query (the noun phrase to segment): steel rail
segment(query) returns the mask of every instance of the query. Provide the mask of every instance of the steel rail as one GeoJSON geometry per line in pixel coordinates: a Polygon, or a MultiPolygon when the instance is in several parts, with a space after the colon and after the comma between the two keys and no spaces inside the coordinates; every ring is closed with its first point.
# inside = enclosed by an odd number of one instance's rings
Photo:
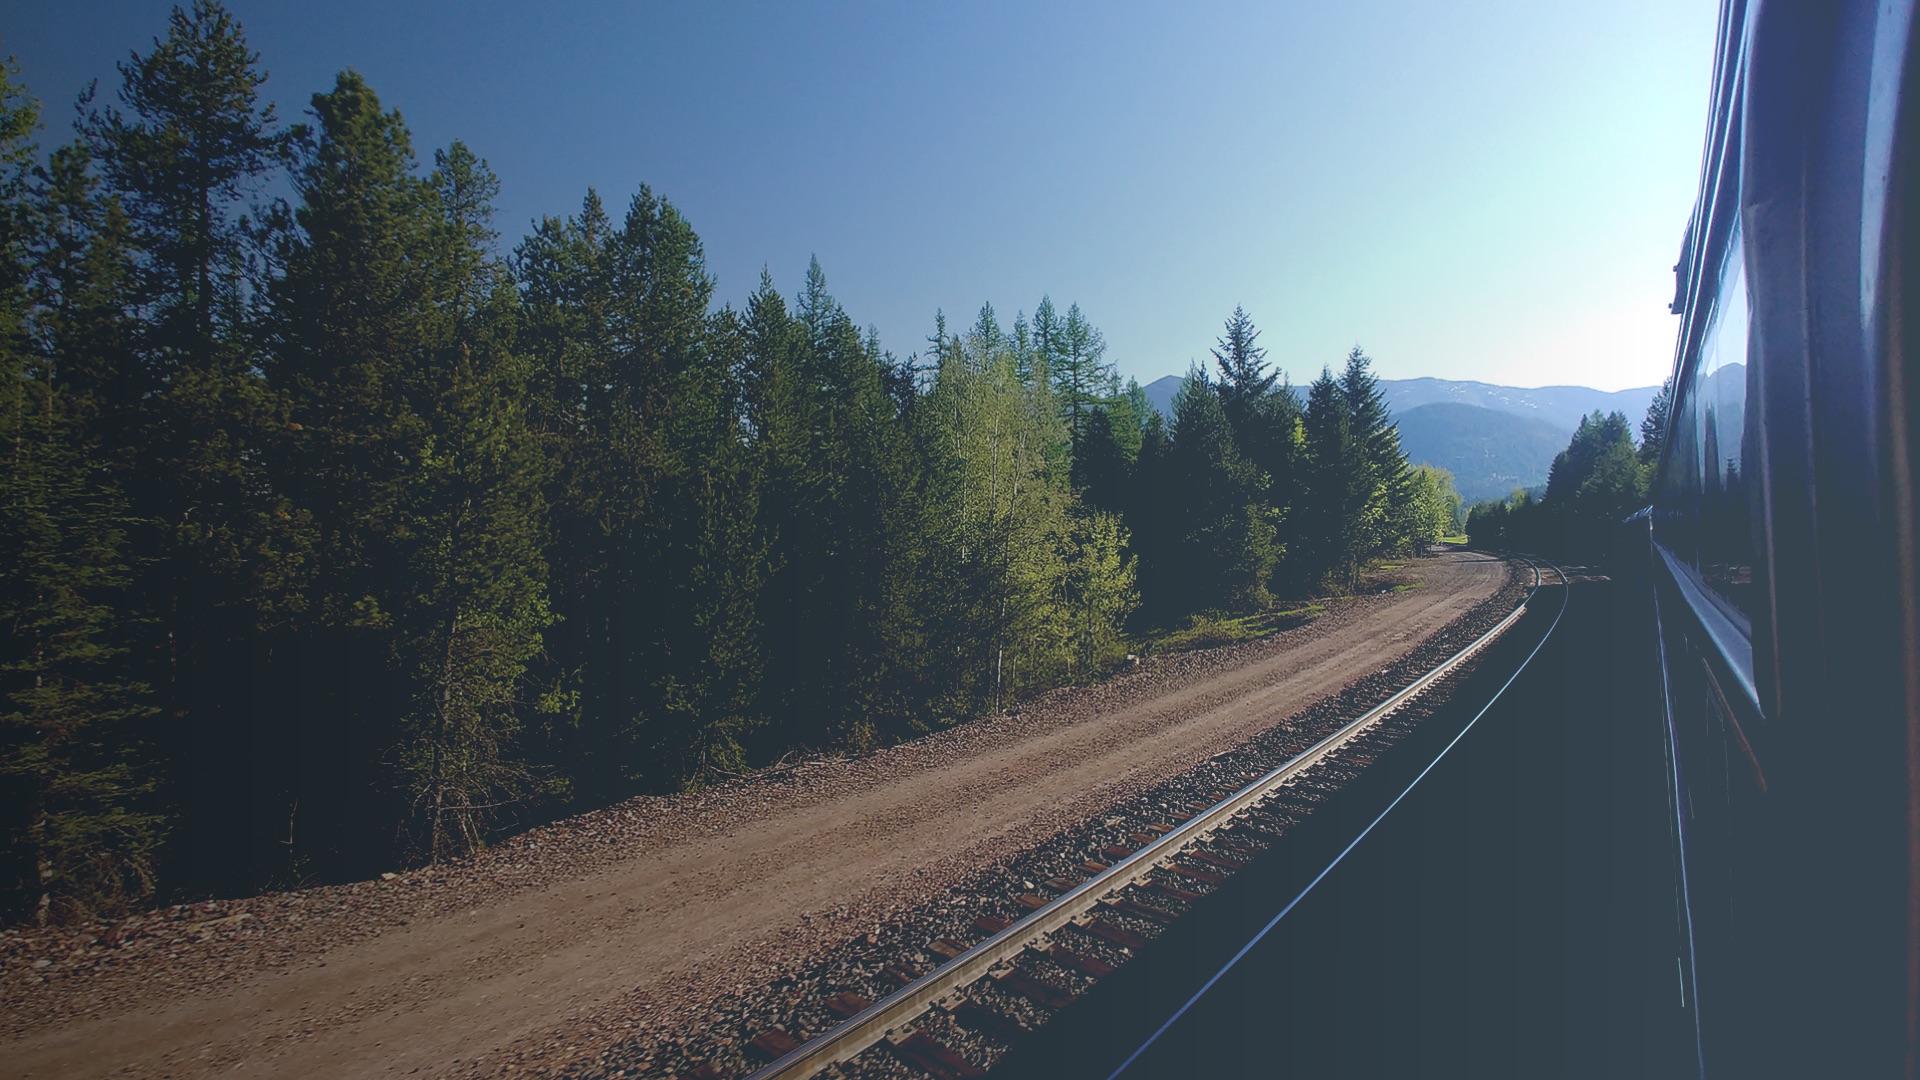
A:
{"type": "Polygon", "coordinates": [[[1480,637],[1377,706],[1195,817],[918,979],[748,1076],[747,1080],[801,1080],[833,1064],[851,1060],[944,997],[986,975],[1024,950],[1031,942],[1073,924],[1113,892],[1139,880],[1189,843],[1207,836],[1416,697],[1493,642],[1523,616],[1541,584],[1540,566],[1534,563],[1534,583],[1526,598],[1509,614],[1480,637]]]}
{"type": "MultiPolygon", "coordinates": [[[[1519,666],[1468,722],[1386,807],[1347,844],[1345,848],[1251,938],[1172,1015],[1166,1020],[1108,1076],[1106,1080],[1116,1080],[1273,929],[1385,819],[1498,702],[1537,656],[1557,628],[1569,605],[1568,581],[1564,570],[1554,565],[1562,586],[1560,606],[1547,630],[1519,666]]],[[[1540,588],[1540,565],[1528,556],[1520,556],[1535,566],[1535,585],[1528,598],[1540,588]]]]}

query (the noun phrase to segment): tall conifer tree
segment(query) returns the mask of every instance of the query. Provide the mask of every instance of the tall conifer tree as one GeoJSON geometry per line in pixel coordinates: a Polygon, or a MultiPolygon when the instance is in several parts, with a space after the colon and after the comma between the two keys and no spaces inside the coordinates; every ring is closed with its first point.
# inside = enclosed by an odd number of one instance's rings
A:
{"type": "Polygon", "coordinates": [[[252,715],[271,691],[234,671],[264,672],[271,646],[267,635],[297,608],[303,541],[297,517],[278,496],[269,465],[288,424],[281,396],[261,375],[253,315],[264,278],[259,239],[272,219],[249,202],[283,164],[291,138],[260,93],[266,78],[233,15],[214,0],[172,11],[165,37],[119,66],[118,104],[86,110],[80,123],[92,158],[130,225],[136,333],[115,382],[128,389],[102,405],[125,404],[128,412],[98,426],[132,510],[138,606],[152,632],[151,646],[136,650],[166,710],[169,750],[196,846],[188,856],[207,887],[225,887],[250,878],[254,866],[233,852],[257,853],[266,841],[251,806],[260,792],[228,781],[235,774],[250,775],[252,715]]]}
{"type": "Polygon", "coordinates": [[[1278,371],[1269,371],[1265,360],[1266,350],[1257,345],[1259,332],[1243,309],[1236,306],[1212,352],[1219,373],[1218,392],[1229,420],[1237,430],[1244,428],[1257,403],[1271,392],[1278,377],[1278,371]]]}
{"type": "Polygon", "coordinates": [[[406,479],[400,564],[408,586],[398,599],[396,652],[406,696],[393,758],[410,801],[418,841],[430,859],[478,848],[505,809],[538,792],[539,784],[516,744],[527,718],[545,704],[528,676],[552,619],[547,599],[541,457],[524,419],[525,370],[513,352],[517,294],[493,251],[492,213],[499,182],[463,143],[440,153],[425,191],[433,215],[421,253],[433,312],[420,341],[423,437],[419,462],[406,479]]]}
{"type": "Polygon", "coordinates": [[[1405,544],[1409,527],[1405,511],[1411,504],[1406,487],[1408,476],[1406,458],[1400,448],[1398,432],[1371,368],[1371,359],[1356,345],[1349,353],[1340,380],[1357,461],[1358,479],[1361,488],[1353,514],[1357,548],[1351,554],[1355,574],[1360,564],[1405,544]]]}
{"type": "Polygon", "coordinates": [[[30,917],[44,923],[120,913],[152,896],[162,823],[148,799],[156,778],[148,738],[150,695],[128,670],[124,616],[130,579],[123,498],[102,463],[87,423],[97,410],[90,379],[70,379],[62,363],[109,332],[94,304],[113,293],[124,264],[120,235],[69,156],[57,159],[54,178],[43,172],[37,197],[28,184],[38,112],[10,60],[0,67],[0,838],[0,917],[30,917]]]}

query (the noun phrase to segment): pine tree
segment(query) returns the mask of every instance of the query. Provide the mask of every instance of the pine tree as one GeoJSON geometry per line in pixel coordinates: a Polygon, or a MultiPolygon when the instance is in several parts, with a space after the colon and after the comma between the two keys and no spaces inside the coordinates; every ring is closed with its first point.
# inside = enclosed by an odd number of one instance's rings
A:
{"type": "Polygon", "coordinates": [[[1623,413],[1604,414],[1597,412],[1583,418],[1567,449],[1557,455],[1550,468],[1544,502],[1563,505],[1572,503],[1595,475],[1602,461],[1623,444],[1632,452],[1633,448],[1629,426],[1623,413]]]}
{"type": "Polygon", "coordinates": [[[216,0],[195,0],[190,9],[173,8],[166,39],[156,39],[152,52],[119,65],[125,114],[113,107],[87,114],[83,124],[113,190],[124,193],[144,254],[144,299],[151,313],[150,376],[157,378],[211,364],[256,284],[248,260],[248,230],[233,212],[255,181],[279,164],[290,146],[290,134],[278,128],[274,108],[258,100],[266,78],[234,17],[216,0]]]}
{"type": "Polygon", "coordinates": [[[1219,372],[1218,393],[1229,420],[1237,431],[1245,428],[1256,406],[1272,392],[1280,373],[1269,370],[1265,360],[1266,350],[1257,345],[1259,332],[1242,308],[1237,305],[1226,324],[1224,333],[1211,351],[1219,372]]]}
{"type": "Polygon", "coordinates": [[[591,730],[582,767],[602,771],[592,786],[611,794],[679,783],[698,771],[686,752],[692,736],[675,733],[686,712],[661,697],[693,657],[684,637],[686,621],[696,613],[676,605],[676,563],[659,557],[661,546],[684,545],[685,530],[701,516],[677,464],[671,430],[680,422],[689,386],[711,360],[706,344],[712,287],[698,236],[678,210],[643,184],[605,247],[605,307],[584,333],[596,347],[582,357],[586,451],[568,518],[579,524],[575,539],[588,553],[567,589],[570,611],[589,621],[590,647],[580,660],[580,715],[591,730]],[[678,657],[665,653],[673,641],[683,641],[678,657]]]}
{"type": "Polygon", "coordinates": [[[1180,613],[1256,608],[1271,600],[1268,585],[1279,553],[1273,513],[1264,500],[1266,477],[1240,454],[1218,394],[1196,369],[1176,399],[1168,463],[1178,500],[1166,508],[1186,527],[1176,559],[1175,581],[1182,581],[1171,600],[1180,613]]]}
{"type": "Polygon", "coordinates": [[[1114,423],[1113,410],[1096,408],[1088,417],[1086,432],[1072,463],[1073,488],[1087,505],[1120,514],[1127,503],[1133,470],[1133,456],[1122,444],[1120,433],[1132,425],[1131,415],[1123,414],[1120,424],[1114,423]]]}
{"type": "Polygon", "coordinates": [[[1363,565],[1388,552],[1404,548],[1408,538],[1407,462],[1400,448],[1397,429],[1370,369],[1371,361],[1357,345],[1350,352],[1340,379],[1361,487],[1352,510],[1355,548],[1348,555],[1349,586],[1357,583],[1357,573],[1363,565]]]}
{"type": "Polygon", "coordinates": [[[102,465],[85,423],[95,410],[85,378],[70,391],[62,362],[101,328],[91,303],[118,283],[104,276],[125,262],[90,185],[73,177],[73,156],[60,156],[35,195],[27,182],[39,107],[26,94],[10,58],[0,69],[0,501],[0,787],[0,910],[44,923],[120,913],[155,892],[154,863],[165,824],[148,800],[156,782],[144,742],[153,709],[147,689],[129,672],[118,614],[130,580],[123,500],[102,465]],[[35,320],[36,305],[55,317],[35,320]]]}
{"type": "Polygon", "coordinates": [[[395,648],[406,693],[394,757],[430,860],[476,849],[502,811],[538,792],[539,781],[514,746],[528,716],[543,706],[528,677],[552,619],[546,593],[541,458],[522,414],[525,371],[512,351],[516,295],[504,268],[493,254],[492,206],[499,182],[465,146],[457,142],[436,157],[436,169],[425,187],[434,216],[422,256],[436,317],[425,323],[420,353],[432,359],[421,373],[423,436],[418,464],[405,478],[400,562],[407,586],[397,599],[395,648]]]}
{"type": "Polygon", "coordinates": [[[432,430],[407,496],[404,570],[412,589],[397,617],[397,651],[407,696],[393,756],[429,861],[477,849],[502,811],[540,791],[539,778],[523,763],[513,744],[528,715],[543,705],[526,678],[551,620],[545,590],[538,459],[518,412],[513,387],[498,357],[476,359],[471,345],[461,341],[429,419],[432,430]]]}
{"type": "MultiPolygon", "coordinates": [[[[38,245],[33,254],[32,301],[36,337],[60,375],[66,412],[93,439],[111,438],[115,426],[132,423],[140,404],[135,392],[137,380],[122,377],[138,364],[133,351],[138,327],[131,316],[135,275],[130,222],[117,199],[104,195],[86,145],[78,143],[56,148],[44,169],[37,169],[38,245]]],[[[121,460],[114,471],[125,473],[128,464],[121,460]]]]}
{"type": "Polygon", "coordinates": [[[1150,411],[1143,429],[1140,448],[1133,471],[1133,481],[1126,500],[1124,517],[1131,534],[1133,549],[1140,554],[1139,577],[1143,609],[1148,618],[1165,624],[1174,616],[1177,567],[1176,547],[1180,524],[1167,509],[1179,498],[1179,487],[1169,465],[1170,448],[1165,420],[1158,411],[1150,411]]]}
{"type": "Polygon", "coordinates": [[[1649,404],[1647,412],[1640,426],[1639,458],[1642,464],[1651,467],[1658,467],[1663,449],[1672,408],[1674,384],[1670,376],[1664,382],[1649,404]]]}
{"type": "MultiPolygon", "coordinates": [[[[1302,438],[1299,401],[1279,370],[1269,370],[1265,350],[1256,345],[1259,333],[1243,309],[1236,306],[1212,352],[1220,377],[1213,385],[1231,428],[1238,453],[1268,478],[1263,500],[1277,526],[1285,522],[1295,501],[1302,438]]],[[[1284,587],[1290,584],[1284,563],[1285,545],[1279,547],[1273,585],[1284,587]]]]}
{"type": "Polygon", "coordinates": [[[745,767],[745,741],[761,721],[758,698],[761,657],[757,603],[766,576],[765,545],[757,527],[758,494],[738,424],[748,395],[733,373],[747,365],[732,312],[707,313],[712,287],[698,238],[678,212],[662,199],[640,217],[630,215],[624,236],[645,238],[632,252],[651,261],[632,281],[645,284],[645,325],[665,392],[650,403],[650,421],[662,456],[648,487],[649,513],[637,526],[631,551],[640,604],[650,610],[636,663],[645,674],[642,738],[646,770],[675,782],[705,783],[745,767]]]}
{"type": "Polygon", "coordinates": [[[829,718],[817,710],[829,642],[806,627],[826,572],[821,522],[831,514],[833,484],[815,447],[823,436],[825,401],[808,374],[803,328],[795,321],[768,273],[763,270],[760,283],[748,300],[740,328],[745,406],[756,478],[758,534],[769,547],[765,560],[767,579],[758,595],[757,620],[765,629],[765,655],[758,711],[770,718],[770,757],[789,747],[823,745],[828,739],[829,718]]]}
{"type": "Polygon", "coordinates": [[[1039,361],[1032,328],[1024,312],[1017,312],[1008,337],[1008,345],[1013,355],[1016,375],[1023,385],[1031,387],[1048,380],[1043,376],[1044,366],[1039,361]]]}
{"type": "Polygon", "coordinates": [[[1348,584],[1361,547],[1368,482],[1353,432],[1348,399],[1330,371],[1324,369],[1309,389],[1303,416],[1305,465],[1292,535],[1298,584],[1311,589],[1330,577],[1348,584]]]}
{"type": "Polygon", "coordinates": [[[1089,323],[1076,304],[1072,304],[1056,336],[1050,333],[1049,340],[1056,341],[1047,360],[1054,396],[1070,438],[1076,446],[1085,433],[1086,420],[1092,410],[1115,395],[1117,384],[1112,365],[1104,361],[1106,345],[1103,335],[1089,323]]]}
{"type": "Polygon", "coordinates": [[[677,773],[701,784],[747,768],[749,746],[766,721],[760,703],[764,651],[758,607],[769,572],[767,541],[759,526],[760,478],[740,431],[742,388],[732,377],[746,356],[741,323],[731,308],[715,313],[702,363],[682,373],[666,435],[672,465],[660,500],[665,526],[656,533],[655,549],[668,572],[665,610],[676,613],[658,645],[663,655],[675,659],[655,687],[668,712],[669,737],[656,746],[661,758],[679,762],[677,773]]]}
{"type": "Polygon", "coordinates": [[[999,324],[996,314],[990,302],[983,304],[965,340],[969,355],[976,370],[983,370],[994,361],[1003,350],[1010,348],[1012,344],[999,324]]]}
{"type": "Polygon", "coordinates": [[[1060,317],[1049,296],[1044,295],[1035,309],[1031,329],[1031,352],[1027,372],[1023,373],[1023,380],[1031,384],[1044,383],[1054,385],[1055,373],[1062,364],[1066,348],[1066,331],[1064,320],[1060,317]]]}
{"type": "MultiPolygon", "coordinates": [[[[245,201],[287,158],[294,134],[279,127],[274,108],[259,101],[266,78],[238,23],[217,0],[197,0],[190,9],[173,8],[166,37],[121,65],[120,106],[88,111],[80,123],[93,157],[130,222],[137,269],[135,301],[142,316],[137,344],[138,366],[116,372],[125,399],[142,405],[140,415],[118,418],[119,449],[133,465],[127,487],[140,497],[135,510],[165,531],[162,543],[186,562],[170,571],[176,575],[213,572],[228,580],[227,590],[247,591],[244,577],[277,571],[257,565],[283,508],[262,505],[258,494],[271,489],[258,464],[263,443],[282,424],[273,394],[256,375],[258,358],[249,350],[249,307],[262,286],[258,220],[249,220],[245,201]]],[[[193,591],[197,606],[243,604],[235,595],[209,596],[211,581],[176,581],[156,585],[169,592],[193,591]]]]}
{"type": "Polygon", "coordinates": [[[312,148],[295,175],[297,232],[286,237],[278,257],[286,273],[271,285],[274,350],[267,363],[273,382],[289,399],[292,419],[281,483],[297,506],[313,516],[320,552],[311,598],[319,621],[328,626],[381,632],[393,616],[397,537],[411,471],[429,436],[422,414],[435,388],[418,366],[417,355],[435,332],[426,270],[434,243],[433,192],[417,177],[409,134],[397,112],[386,111],[359,74],[341,72],[332,91],[311,99],[317,127],[312,148]]]}
{"type": "Polygon", "coordinates": [[[234,677],[234,672],[264,672],[277,630],[299,609],[305,542],[299,520],[280,496],[271,467],[288,424],[283,400],[262,374],[255,320],[266,267],[262,242],[281,220],[250,202],[276,175],[292,142],[260,95],[265,77],[237,22],[220,4],[206,0],[172,12],[166,36],[119,66],[118,104],[93,108],[89,90],[80,123],[89,158],[128,225],[134,333],[110,380],[122,390],[99,400],[105,413],[93,427],[129,505],[129,535],[135,572],[132,605],[149,636],[133,652],[164,707],[165,748],[192,846],[179,853],[196,887],[228,888],[248,879],[267,839],[255,830],[258,788],[223,782],[235,774],[254,775],[255,717],[272,695],[272,678],[234,677]]]}
{"type": "Polygon", "coordinates": [[[428,356],[448,348],[446,323],[431,282],[440,226],[433,192],[417,174],[409,131],[359,75],[348,70],[309,102],[315,125],[294,169],[292,227],[280,237],[275,259],[285,271],[268,285],[266,376],[288,405],[284,436],[273,442],[273,472],[292,524],[305,528],[305,559],[296,614],[275,652],[274,678],[292,688],[274,714],[286,721],[252,737],[285,824],[267,848],[283,852],[282,877],[342,873],[366,865],[334,852],[376,853],[381,864],[407,816],[369,801],[367,792],[394,787],[392,751],[409,714],[408,689],[416,664],[403,648],[401,620],[413,599],[407,571],[412,488],[433,445],[429,412],[442,388],[428,356]]]}
{"type": "Polygon", "coordinates": [[[554,719],[546,759],[571,784],[573,798],[590,805],[616,799],[628,792],[632,771],[615,750],[625,715],[604,712],[617,662],[610,650],[619,599],[609,594],[612,537],[640,507],[640,472],[614,452],[629,441],[620,438],[607,362],[612,346],[614,227],[597,192],[589,188],[576,217],[545,217],[513,253],[520,290],[520,348],[527,370],[527,422],[545,455],[543,497],[549,512],[549,596],[556,623],[547,631],[550,659],[543,672],[559,691],[552,700],[563,712],[554,719]]]}

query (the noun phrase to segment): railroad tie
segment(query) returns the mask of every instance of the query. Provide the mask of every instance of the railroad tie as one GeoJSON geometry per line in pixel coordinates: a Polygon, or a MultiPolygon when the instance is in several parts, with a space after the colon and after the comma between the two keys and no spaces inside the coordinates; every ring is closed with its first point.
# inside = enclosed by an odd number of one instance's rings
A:
{"type": "Polygon", "coordinates": [[[1220,856],[1203,851],[1193,850],[1184,853],[1184,857],[1189,858],[1215,866],[1230,872],[1243,868],[1246,864],[1239,860],[1220,856]]]}
{"type": "Polygon", "coordinates": [[[1018,1020],[974,999],[964,999],[948,1009],[954,1021],[971,1030],[983,1033],[1011,1046],[1029,1032],[1018,1020]]]}
{"type": "Polygon", "coordinates": [[[750,1045],[770,1062],[785,1056],[801,1047],[801,1042],[780,1027],[772,1027],[758,1034],[750,1041],[750,1045]]]}
{"type": "Polygon", "coordinates": [[[1102,902],[1115,910],[1140,917],[1164,925],[1170,925],[1180,917],[1176,913],[1126,897],[1120,897],[1102,902]]]}
{"type": "Polygon", "coordinates": [[[1149,943],[1146,939],[1135,933],[1103,919],[1096,918],[1083,925],[1089,933],[1133,951],[1143,948],[1149,943]]]}
{"type": "Polygon", "coordinates": [[[957,1052],[923,1033],[915,1032],[900,1040],[886,1039],[889,1049],[909,1065],[924,1071],[940,1080],[958,1080],[986,1075],[983,1070],[969,1062],[957,1052]]]}
{"type": "Polygon", "coordinates": [[[1185,889],[1157,880],[1146,882],[1146,887],[1152,891],[1166,897],[1191,905],[1203,897],[1200,893],[1185,889]]]}
{"type": "Polygon", "coordinates": [[[849,1019],[871,1006],[872,1002],[866,998],[852,991],[843,991],[830,996],[826,1002],[828,1008],[843,1019],[849,1019]]]}
{"type": "Polygon", "coordinates": [[[994,977],[1001,986],[1049,1009],[1060,1010],[1071,1004],[1076,996],[1071,993],[1022,971],[1016,969],[994,977]]]}
{"type": "Polygon", "coordinates": [[[1212,885],[1217,885],[1225,881],[1225,875],[1215,872],[1204,871],[1178,862],[1168,862],[1164,868],[1170,873],[1212,885]]]}
{"type": "Polygon", "coordinates": [[[882,974],[886,977],[902,987],[909,985],[921,978],[924,973],[920,971],[913,965],[900,961],[887,963],[882,969],[882,974]]]}
{"type": "Polygon", "coordinates": [[[1114,966],[1104,961],[1078,953],[1062,945],[1054,945],[1045,953],[1053,961],[1082,972],[1096,979],[1104,978],[1115,970],[1114,966]]]}

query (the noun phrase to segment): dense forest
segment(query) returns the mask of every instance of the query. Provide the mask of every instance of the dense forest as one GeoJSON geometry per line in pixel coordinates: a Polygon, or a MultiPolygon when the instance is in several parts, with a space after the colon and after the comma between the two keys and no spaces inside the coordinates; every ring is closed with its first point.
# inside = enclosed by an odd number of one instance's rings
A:
{"type": "Polygon", "coordinates": [[[1516,491],[1509,499],[1477,503],[1468,511],[1467,531],[1474,544],[1542,553],[1568,558],[1603,562],[1610,558],[1622,520],[1647,505],[1652,474],[1658,464],[1674,392],[1670,378],[1653,400],[1642,423],[1637,445],[1625,414],[1595,412],[1584,418],[1567,446],[1553,460],[1545,488],[1536,499],[1530,491],[1516,491]]]}
{"type": "Polygon", "coordinates": [[[1005,325],[989,306],[959,332],[937,317],[925,348],[900,360],[837,304],[816,261],[791,299],[765,274],[742,308],[716,304],[698,236],[673,205],[644,186],[619,210],[589,190],[574,215],[545,218],[505,249],[492,219],[497,178],[460,142],[419,161],[402,118],[349,70],[293,124],[261,101],[265,73],[230,12],[201,0],[121,66],[115,92],[81,96],[72,139],[43,152],[39,109],[10,63],[0,90],[0,501],[0,907],[9,919],[69,920],[175,897],[338,879],[470,852],[506,827],[643,793],[707,784],[796,752],[861,752],[1102,674],[1156,629],[1354,583],[1367,563],[1455,528],[1447,476],[1408,468],[1363,352],[1297,393],[1266,360],[1251,319],[1236,308],[1214,350],[1216,371],[1191,373],[1169,424],[1117,380],[1100,333],[1077,306],[1040,302],[1005,325]]]}

